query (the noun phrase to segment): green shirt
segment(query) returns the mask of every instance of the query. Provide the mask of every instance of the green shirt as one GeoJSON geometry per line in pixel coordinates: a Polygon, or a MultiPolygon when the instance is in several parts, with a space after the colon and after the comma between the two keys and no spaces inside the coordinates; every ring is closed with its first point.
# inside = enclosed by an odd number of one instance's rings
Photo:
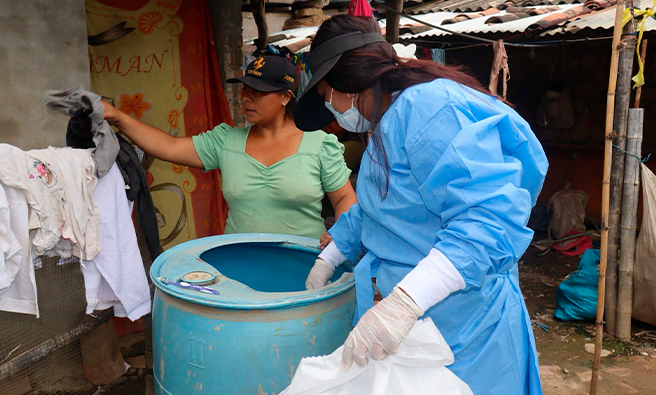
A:
{"type": "Polygon", "coordinates": [[[348,182],[350,171],[347,167],[343,156],[344,148],[334,135],[319,131],[304,133],[297,153],[267,167],[260,163],[245,152],[246,142],[250,128],[238,128],[222,124],[209,131],[193,137],[194,147],[206,170],[220,169],[222,173],[222,190],[229,207],[228,217],[226,225],[226,233],[271,233],[286,234],[319,238],[326,230],[321,215],[322,201],[324,193],[338,190],[348,182]]]}

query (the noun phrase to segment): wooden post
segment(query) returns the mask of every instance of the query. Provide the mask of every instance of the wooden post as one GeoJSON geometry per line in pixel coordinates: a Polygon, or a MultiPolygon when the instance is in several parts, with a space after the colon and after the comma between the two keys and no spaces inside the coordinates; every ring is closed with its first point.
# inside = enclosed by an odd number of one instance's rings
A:
{"type": "Polygon", "coordinates": [[[631,108],[629,112],[629,119],[627,137],[627,150],[624,179],[621,232],[621,256],[619,268],[618,283],[617,327],[616,335],[621,340],[631,340],[631,323],[633,296],[633,267],[635,259],[636,235],[637,227],[636,223],[640,183],[640,162],[643,128],[644,110],[639,108],[631,108]]]}
{"type": "Polygon", "coordinates": [[[265,11],[265,0],[250,0],[254,20],[258,29],[257,49],[261,54],[266,50],[268,42],[268,30],[265,11]]]}
{"type": "MultiPolygon", "coordinates": [[[[644,65],[646,58],[646,52],[648,40],[647,39],[643,39],[641,45],[641,52],[640,57],[642,61],[643,65],[644,65]]],[[[634,108],[639,108],[640,106],[641,94],[642,86],[638,86],[636,89],[634,108]]]]}
{"type": "Polygon", "coordinates": [[[621,32],[621,25],[624,8],[624,4],[619,2],[616,8],[609,79],[607,101],[605,135],[604,166],[602,186],[602,211],[601,234],[601,245],[598,284],[595,350],[594,355],[590,391],[590,395],[596,395],[603,337],[603,320],[607,258],[608,246],[608,223],[610,184],[610,175],[612,159],[613,120],[614,116],[613,111],[619,59],[619,52],[618,48],[621,32]]]}
{"type": "Polygon", "coordinates": [[[226,84],[226,79],[241,77],[243,73],[242,68],[243,58],[242,47],[243,43],[242,34],[242,2],[234,0],[208,0],[214,38],[214,42],[223,89],[231,112],[233,124],[237,126],[243,126],[245,119],[241,104],[240,89],[239,84],[226,84]]]}
{"type": "MultiPolygon", "coordinates": [[[[399,42],[399,27],[400,15],[389,10],[386,10],[386,35],[387,41],[393,44],[399,42]]],[[[403,9],[403,0],[384,0],[387,6],[397,10],[400,13],[403,9]]]]}
{"type": "MultiPolygon", "coordinates": [[[[615,101],[613,129],[617,135],[614,139],[613,144],[620,149],[614,148],[610,182],[610,203],[608,224],[609,228],[608,245],[608,265],[606,275],[606,290],[605,311],[606,331],[613,336],[616,332],[617,277],[620,225],[625,156],[624,150],[626,145],[626,133],[628,121],[628,110],[630,106],[632,69],[635,52],[636,40],[634,24],[630,21],[626,26],[620,43],[619,68],[615,101]]],[[[630,8],[630,3],[625,6],[630,8]]]]}

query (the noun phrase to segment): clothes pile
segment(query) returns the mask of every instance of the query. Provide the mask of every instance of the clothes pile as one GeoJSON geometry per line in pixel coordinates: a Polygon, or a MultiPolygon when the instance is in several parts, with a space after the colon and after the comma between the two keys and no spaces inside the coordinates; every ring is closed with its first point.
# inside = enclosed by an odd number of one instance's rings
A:
{"type": "Polygon", "coordinates": [[[34,261],[40,256],[79,257],[85,284],[88,313],[113,307],[115,316],[135,320],[151,311],[150,291],[132,219],[133,201],[137,193],[142,226],[148,229],[149,250],[154,260],[159,252],[159,240],[153,238],[153,230],[157,232],[154,209],[142,169],[138,172],[130,160],[118,160],[120,152],[130,158],[131,145],[122,145],[104,118],[100,96],[84,90],[83,85],[70,90],[46,92],[44,100],[47,106],[71,116],[66,136],[68,147],[25,151],[7,144],[0,144],[0,269],[0,310],[17,313],[39,315],[34,261]]]}

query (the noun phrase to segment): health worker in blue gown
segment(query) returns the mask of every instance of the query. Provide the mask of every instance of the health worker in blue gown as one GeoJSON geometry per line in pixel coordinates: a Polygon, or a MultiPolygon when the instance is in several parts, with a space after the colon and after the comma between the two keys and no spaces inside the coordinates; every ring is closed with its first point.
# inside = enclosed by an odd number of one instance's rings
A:
{"type": "Polygon", "coordinates": [[[478,81],[460,69],[426,60],[401,59],[380,33],[379,26],[372,18],[337,16],[323,23],[315,37],[307,60],[313,78],[299,100],[294,122],[303,131],[317,130],[336,120],[343,128],[353,132],[369,133],[369,144],[360,167],[357,188],[358,202],[329,231],[334,240],[321,254],[305,282],[308,289],[323,287],[341,262],[360,260],[355,269],[357,304],[354,327],[345,344],[341,365],[348,371],[353,361],[360,366],[393,354],[419,317],[430,317],[450,345],[456,360],[449,368],[469,385],[475,394],[541,394],[536,348],[530,320],[519,285],[517,262],[528,247],[533,235],[526,222],[541,190],[548,165],[546,154],[526,121],[500,99],[492,96],[478,81]],[[384,300],[374,305],[373,277],[384,300]]]}

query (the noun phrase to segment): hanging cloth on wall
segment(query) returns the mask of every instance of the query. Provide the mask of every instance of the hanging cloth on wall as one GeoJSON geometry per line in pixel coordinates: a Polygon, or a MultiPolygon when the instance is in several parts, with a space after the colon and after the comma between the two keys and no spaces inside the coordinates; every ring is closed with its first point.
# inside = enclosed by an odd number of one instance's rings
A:
{"type": "Polygon", "coordinates": [[[506,98],[507,90],[507,82],[510,78],[508,59],[503,41],[504,40],[499,40],[493,44],[494,54],[490,78],[489,90],[493,95],[497,95],[497,90],[499,79],[499,73],[502,72],[502,92],[501,97],[506,98]]]}
{"type": "Polygon", "coordinates": [[[292,56],[290,60],[297,68],[297,72],[299,77],[299,81],[296,94],[298,98],[304,91],[311,78],[311,75],[309,67],[307,64],[306,55],[305,53],[297,53],[292,56]]]}
{"type": "MultiPolygon", "coordinates": [[[[212,129],[222,123],[232,124],[228,102],[222,87],[212,30],[208,1],[204,0],[167,1],[157,0],[140,0],[137,8],[134,1],[85,0],[88,36],[100,34],[118,21],[128,21],[135,28],[129,34],[112,38],[112,42],[105,45],[89,46],[89,60],[91,71],[91,90],[105,97],[112,98],[120,110],[143,122],[173,135],[190,137],[212,129]],[[98,9],[107,9],[110,2],[112,12],[97,12],[98,9]],[[112,61],[108,64],[104,63],[105,58],[112,61]],[[122,58],[122,63],[113,61],[122,58]]],[[[219,171],[205,172],[199,169],[162,163],[146,155],[142,161],[152,187],[172,182],[182,190],[187,210],[182,230],[175,239],[164,247],[168,248],[188,240],[223,233],[228,208],[221,193],[221,179],[219,171]]],[[[166,193],[159,193],[153,196],[154,205],[165,215],[171,207],[180,207],[179,196],[166,193]]],[[[175,222],[165,217],[167,225],[161,229],[168,233],[175,222]]]]}
{"type": "Polygon", "coordinates": [[[640,52],[641,50],[641,45],[643,34],[645,30],[645,23],[648,18],[655,17],[656,0],[654,0],[653,7],[644,10],[636,9],[628,10],[630,9],[625,9],[623,14],[622,23],[623,28],[632,18],[640,18],[638,38],[636,45],[636,50],[638,66],[638,73],[631,78],[635,82],[633,90],[645,84],[644,73],[644,64],[642,60],[640,52]]]}
{"type": "Polygon", "coordinates": [[[445,65],[445,50],[441,48],[432,48],[431,51],[431,58],[437,63],[443,65],[445,65]]]}
{"type": "Polygon", "coordinates": [[[367,17],[373,17],[372,9],[368,1],[364,0],[351,0],[349,7],[348,15],[354,16],[367,17]]]}
{"type": "Polygon", "coordinates": [[[421,59],[432,60],[438,64],[445,65],[445,50],[442,48],[434,48],[422,47],[420,53],[421,59]]]}

